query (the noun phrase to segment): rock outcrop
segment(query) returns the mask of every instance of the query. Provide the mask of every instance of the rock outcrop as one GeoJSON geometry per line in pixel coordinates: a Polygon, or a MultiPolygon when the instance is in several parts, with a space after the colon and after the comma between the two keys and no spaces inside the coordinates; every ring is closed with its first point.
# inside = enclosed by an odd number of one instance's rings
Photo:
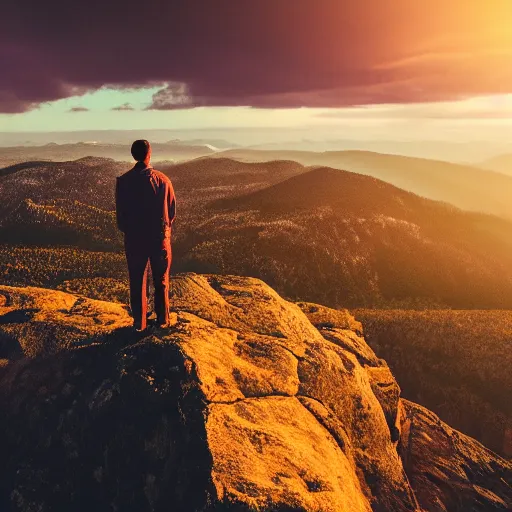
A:
{"type": "Polygon", "coordinates": [[[188,274],[175,277],[172,290],[172,328],[134,334],[126,307],[49,290],[0,286],[0,393],[0,510],[31,511],[72,511],[249,510],[341,512],[374,511],[432,511],[507,510],[512,502],[512,465],[471,439],[449,428],[429,411],[400,398],[400,390],[386,363],[375,355],[363,339],[361,325],[347,313],[312,304],[287,302],[258,279],[188,274]]]}

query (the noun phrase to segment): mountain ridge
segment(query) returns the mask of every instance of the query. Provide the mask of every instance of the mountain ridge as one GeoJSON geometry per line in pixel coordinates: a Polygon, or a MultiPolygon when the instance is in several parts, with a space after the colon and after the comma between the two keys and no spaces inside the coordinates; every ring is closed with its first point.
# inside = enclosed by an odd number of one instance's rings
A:
{"type": "Polygon", "coordinates": [[[219,158],[227,156],[244,161],[261,161],[280,158],[293,159],[305,165],[326,166],[375,177],[424,197],[450,203],[462,209],[499,215],[511,219],[512,213],[508,199],[512,191],[512,177],[506,173],[485,169],[475,165],[459,164],[438,160],[358,150],[316,152],[296,151],[255,151],[239,149],[216,153],[212,158],[219,158]]]}
{"type": "MultiPolygon", "coordinates": [[[[175,270],[250,275],[262,278],[288,297],[339,306],[362,307],[423,302],[441,307],[474,308],[512,308],[511,222],[499,217],[460,210],[453,206],[425,199],[376,178],[329,168],[319,171],[291,161],[252,164],[206,158],[160,169],[173,178],[179,205],[179,215],[174,232],[175,270]],[[298,280],[296,271],[299,267],[304,278],[298,280]],[[260,209],[262,197],[268,206],[260,209]]],[[[114,209],[115,177],[127,169],[123,163],[88,158],[84,161],[40,165],[0,177],[0,235],[10,249],[23,243],[27,257],[18,264],[43,271],[37,257],[38,250],[50,246],[64,257],[68,247],[105,251],[97,257],[121,260],[122,239],[115,226],[114,209]],[[48,230],[48,240],[42,236],[41,224],[48,230]]],[[[15,272],[4,246],[0,254],[0,269],[8,281],[15,272]]],[[[62,270],[51,267],[40,284],[60,286],[55,280],[62,270]]],[[[95,269],[103,276],[116,277],[124,273],[123,267],[116,263],[115,267],[95,269]]],[[[91,277],[73,270],[75,263],[66,258],[66,279],[91,277]]]]}
{"type": "Polygon", "coordinates": [[[512,153],[504,153],[484,161],[479,164],[479,166],[485,169],[492,171],[499,172],[504,174],[511,175],[512,173],[512,153]]]}

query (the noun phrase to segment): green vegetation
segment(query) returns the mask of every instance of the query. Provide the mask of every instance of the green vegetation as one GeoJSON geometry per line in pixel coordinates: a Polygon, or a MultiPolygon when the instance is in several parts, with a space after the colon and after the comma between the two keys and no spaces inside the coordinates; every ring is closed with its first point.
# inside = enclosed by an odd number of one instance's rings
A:
{"type": "Polygon", "coordinates": [[[0,281],[4,284],[23,286],[36,286],[68,289],[95,298],[110,300],[116,297],[121,301],[125,301],[126,293],[124,288],[119,286],[109,287],[113,280],[126,282],[127,276],[125,267],[124,254],[109,252],[95,252],[82,250],[77,248],[61,247],[57,248],[23,247],[2,245],[0,249],[0,281]]]}
{"type": "Polygon", "coordinates": [[[64,199],[53,200],[40,204],[36,204],[30,199],[25,199],[17,208],[3,219],[0,229],[0,235],[3,241],[12,244],[25,244],[47,246],[73,245],[91,250],[118,250],[122,248],[122,239],[121,234],[117,228],[114,211],[106,211],[96,207],[81,203],[76,200],[72,201],[64,199]]]}
{"type": "Polygon", "coordinates": [[[436,310],[422,311],[400,310],[353,310],[352,312],[363,325],[366,339],[378,356],[387,361],[401,386],[404,396],[433,410],[445,421],[484,443],[495,451],[508,457],[512,457],[512,402],[510,398],[512,387],[512,315],[510,311],[486,311],[436,310]]]}

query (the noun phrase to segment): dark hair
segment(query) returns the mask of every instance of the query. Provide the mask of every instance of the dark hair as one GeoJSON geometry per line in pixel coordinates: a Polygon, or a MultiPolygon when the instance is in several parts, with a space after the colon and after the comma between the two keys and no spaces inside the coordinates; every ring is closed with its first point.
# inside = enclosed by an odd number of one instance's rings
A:
{"type": "Polygon", "coordinates": [[[148,154],[151,148],[150,143],[146,140],[137,140],[132,143],[131,149],[131,153],[134,159],[139,162],[144,161],[148,154]]]}

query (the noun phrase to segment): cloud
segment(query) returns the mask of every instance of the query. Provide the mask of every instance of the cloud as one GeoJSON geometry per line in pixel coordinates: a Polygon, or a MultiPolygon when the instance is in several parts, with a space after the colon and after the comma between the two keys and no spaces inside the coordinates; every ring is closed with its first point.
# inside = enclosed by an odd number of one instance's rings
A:
{"type": "Polygon", "coordinates": [[[155,93],[152,98],[152,103],[147,108],[147,110],[172,110],[188,108],[192,108],[200,105],[198,98],[193,98],[190,93],[188,86],[185,83],[174,82],[166,84],[165,87],[155,93]]]}
{"type": "Polygon", "coordinates": [[[124,104],[112,108],[111,110],[116,111],[133,111],[134,109],[134,107],[128,103],[124,103],[124,104]]]}
{"type": "Polygon", "coordinates": [[[70,112],[85,112],[89,111],[89,109],[85,107],[81,106],[76,106],[78,107],[72,107],[67,111],[70,112]]]}
{"type": "Polygon", "coordinates": [[[289,1],[261,0],[169,1],[147,0],[141,17],[140,3],[133,0],[112,0],[106,4],[97,0],[71,3],[67,0],[21,0],[7,3],[2,12],[3,25],[0,37],[0,112],[21,112],[35,108],[42,103],[94,90],[106,85],[120,88],[162,85],[162,89],[152,99],[149,109],[180,109],[200,106],[307,107],[344,107],[358,105],[444,101],[468,97],[512,92],[512,39],[509,28],[512,11],[511,0],[490,0],[483,2],[432,0],[428,2],[405,0],[299,0],[289,1]],[[95,37],[90,37],[90,26],[95,26],[95,37]],[[126,27],[138,27],[131,33],[126,27]]]}

